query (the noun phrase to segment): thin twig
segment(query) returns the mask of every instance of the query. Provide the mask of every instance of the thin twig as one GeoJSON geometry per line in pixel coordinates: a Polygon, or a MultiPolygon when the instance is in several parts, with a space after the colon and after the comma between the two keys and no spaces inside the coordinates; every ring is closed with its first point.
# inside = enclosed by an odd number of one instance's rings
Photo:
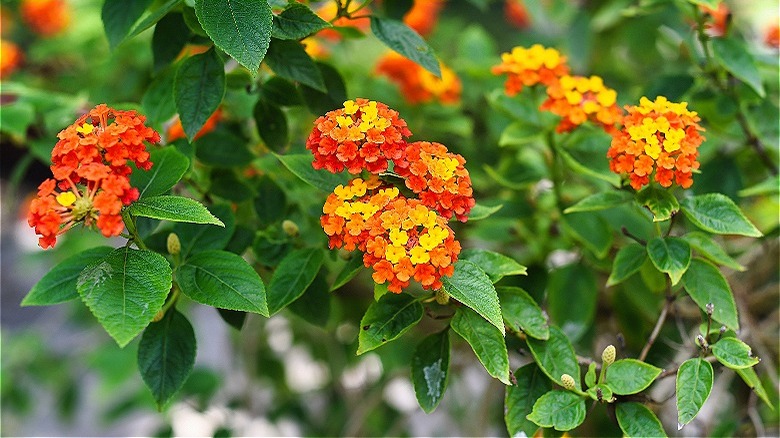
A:
{"type": "Polygon", "coordinates": [[[671,295],[667,295],[666,301],[656,324],[648,340],[643,349],[638,357],[638,361],[644,361],[648,354],[650,349],[656,340],[665,321],[674,299],[671,295]]]}
{"type": "MultiPolygon", "coordinates": [[[[676,375],[679,369],[679,365],[672,369],[663,371],[655,380],[659,380],[673,375],[676,375]]],[[[718,359],[713,356],[709,356],[702,359],[708,362],[713,363],[717,361],[717,360],[718,359]]]]}

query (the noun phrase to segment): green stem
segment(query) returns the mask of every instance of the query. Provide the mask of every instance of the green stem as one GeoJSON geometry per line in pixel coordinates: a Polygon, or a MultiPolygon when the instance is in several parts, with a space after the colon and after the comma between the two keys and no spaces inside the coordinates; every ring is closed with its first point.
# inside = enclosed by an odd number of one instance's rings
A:
{"type": "Polygon", "coordinates": [[[551,155],[549,163],[549,169],[553,185],[553,191],[558,209],[561,215],[564,209],[561,190],[562,181],[562,177],[559,157],[553,131],[547,131],[546,138],[550,149],[551,155]]]}
{"type": "Polygon", "coordinates": [[[122,213],[122,218],[129,233],[132,237],[132,241],[137,245],[139,249],[148,249],[138,233],[135,223],[134,219],[130,216],[126,209],[122,213]]]}
{"type": "Polygon", "coordinates": [[[174,307],[180,295],[180,291],[176,283],[173,283],[172,292],[168,299],[161,309],[160,311],[164,315],[172,307],[174,307]]]}

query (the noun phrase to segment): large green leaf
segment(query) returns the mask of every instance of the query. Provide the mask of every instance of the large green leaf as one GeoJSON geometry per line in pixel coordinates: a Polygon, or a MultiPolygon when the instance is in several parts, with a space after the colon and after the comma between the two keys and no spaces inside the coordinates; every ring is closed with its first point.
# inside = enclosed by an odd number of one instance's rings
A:
{"type": "Polygon", "coordinates": [[[622,359],[616,361],[607,368],[606,379],[607,384],[614,394],[621,395],[628,395],[637,393],[647,388],[655,379],[661,373],[661,369],[641,361],[634,359],[622,359]]]}
{"type": "Polygon", "coordinates": [[[302,248],[291,253],[285,257],[277,267],[269,283],[268,298],[268,307],[272,316],[300,297],[316,276],[324,260],[324,255],[322,250],[318,248],[302,248]]]}
{"type": "Polygon", "coordinates": [[[451,328],[469,343],[478,358],[490,375],[498,379],[506,385],[511,385],[509,376],[510,372],[507,348],[502,333],[478,314],[467,307],[458,307],[451,321],[451,328]]]}
{"type": "Polygon", "coordinates": [[[691,262],[691,250],[690,246],[685,240],[675,237],[655,237],[647,243],[647,252],[652,263],[660,271],[668,274],[673,286],[678,283],[688,268],[691,262]]]}
{"type": "Polygon", "coordinates": [[[517,384],[506,387],[504,413],[505,422],[510,436],[515,437],[523,434],[529,437],[534,435],[540,427],[526,418],[532,412],[534,403],[552,388],[551,383],[536,364],[532,362],[518,369],[514,374],[517,384]]]}
{"type": "Polygon", "coordinates": [[[362,269],[364,267],[362,253],[357,253],[350,258],[337,276],[330,288],[330,291],[335,291],[344,285],[357,275],[362,269]]]}
{"type": "Polygon", "coordinates": [[[632,194],[626,191],[616,190],[610,190],[612,191],[597,193],[582,199],[575,204],[565,209],[564,213],[568,214],[571,213],[580,212],[599,211],[615,207],[625,203],[633,199],[632,194]]]}
{"type": "Polygon", "coordinates": [[[498,287],[497,291],[504,320],[507,327],[516,332],[522,332],[531,337],[542,340],[548,339],[549,335],[549,329],[547,321],[543,311],[528,293],[522,289],[517,287],[498,287]]]}
{"type": "MultiPolygon", "coordinates": [[[[184,0],[169,0],[152,11],[145,15],[143,19],[138,22],[132,29],[127,38],[132,38],[139,35],[141,33],[159,22],[164,18],[168,16],[168,13],[178,6],[177,5],[184,0]]],[[[185,32],[189,35],[189,30],[185,32]]],[[[157,4],[160,4],[158,0],[157,4]]]]}
{"type": "Polygon", "coordinates": [[[223,98],[226,89],[224,67],[223,63],[214,49],[201,54],[195,55],[188,58],[179,66],[174,83],[174,99],[183,129],[190,142],[203,126],[206,121],[218,108],[223,98]]]}
{"type": "Polygon", "coordinates": [[[566,150],[562,148],[557,148],[558,155],[562,157],[567,166],[577,173],[607,182],[613,186],[618,187],[620,186],[620,176],[610,172],[603,172],[595,170],[591,167],[580,162],[566,150]]]}
{"type": "Polygon", "coordinates": [[[473,309],[489,322],[498,328],[502,335],[506,334],[497,293],[491,281],[482,269],[473,262],[466,260],[460,260],[455,264],[453,276],[442,278],[443,285],[448,294],[463,304],[473,309]]]}
{"type": "Polygon", "coordinates": [[[602,259],[607,256],[612,245],[613,239],[613,233],[608,222],[597,214],[589,213],[573,213],[561,218],[561,224],[570,236],[592,252],[597,258],[602,259]]]}
{"type": "Polygon", "coordinates": [[[160,195],[140,199],[132,204],[128,209],[130,215],[135,216],[148,217],[154,219],[201,224],[209,224],[224,227],[224,223],[217,218],[212,214],[199,202],[189,198],[173,195],[160,195]]]}
{"type": "Polygon", "coordinates": [[[221,204],[211,205],[211,210],[214,215],[222,221],[224,227],[216,228],[212,225],[204,224],[178,223],[174,225],[173,231],[179,238],[181,245],[180,257],[185,259],[192,253],[225,248],[235,232],[235,216],[231,209],[228,205],[221,204]]]}
{"type": "Polygon", "coordinates": [[[196,140],[193,144],[195,148],[195,156],[203,163],[217,167],[234,167],[248,165],[256,156],[248,149],[246,140],[234,133],[218,128],[218,129],[203,136],[196,140]]]}
{"type": "Polygon", "coordinates": [[[86,250],[71,256],[56,265],[35,284],[21,302],[21,306],[33,306],[50,305],[68,301],[79,297],[77,289],[77,281],[81,272],[89,265],[101,260],[114,249],[106,245],[86,250]]]}
{"type": "Polygon", "coordinates": [[[127,246],[113,251],[100,260],[90,264],[80,274],[77,283],[77,290],[83,301],[118,345],[123,347],[139,334],[150,323],[162,306],[171,288],[172,276],[170,265],[164,257],[154,252],[145,250],[136,250],[127,246]]]}
{"type": "Polygon", "coordinates": [[[580,263],[575,263],[554,270],[550,274],[546,289],[547,299],[547,310],[553,323],[562,328],[565,334],[574,342],[582,337],[591,327],[596,311],[596,305],[599,289],[592,270],[580,263]]]}
{"type": "Polygon", "coordinates": [[[196,355],[196,341],[194,331],[187,318],[174,309],[170,309],[160,321],[151,323],[144,332],[138,347],[138,366],[141,376],[154,397],[157,404],[160,409],[184,384],[192,370],[196,355]]]}
{"type": "Polygon", "coordinates": [[[318,31],[331,26],[328,22],[322,19],[307,6],[299,3],[291,3],[280,13],[273,16],[273,20],[272,37],[281,39],[292,40],[300,40],[318,31]]]}
{"type": "Polygon", "coordinates": [[[117,0],[105,0],[102,7],[101,16],[106,34],[111,50],[119,44],[127,37],[133,25],[143,14],[146,9],[152,2],[152,0],[139,0],[135,1],[117,0]]]}
{"type": "Polygon", "coordinates": [[[736,77],[745,83],[751,88],[761,97],[765,97],[765,91],[761,80],[761,76],[755,60],[746,46],[736,39],[729,37],[711,39],[713,50],[715,57],[722,66],[736,77]]]}
{"type": "Polygon", "coordinates": [[[758,358],[752,356],[751,348],[747,344],[736,338],[727,337],[721,339],[712,346],[712,352],[719,362],[731,369],[738,369],[749,368],[755,365],[759,362],[758,358]]]}
{"type": "Polygon", "coordinates": [[[329,320],[330,314],[331,300],[325,275],[322,270],[315,278],[300,297],[291,303],[287,308],[293,313],[304,319],[308,323],[322,327],[326,326],[329,320]]]}
{"type": "Polygon", "coordinates": [[[646,207],[653,215],[653,222],[660,222],[668,220],[675,214],[680,210],[680,204],[671,192],[666,189],[658,187],[654,184],[650,184],[638,192],[636,196],[636,201],[641,205],[646,207]]]}
{"type": "Polygon", "coordinates": [[[152,39],[152,49],[155,71],[159,71],[171,63],[178,57],[190,38],[191,32],[185,22],[182,14],[178,13],[171,13],[159,20],[155,27],[152,39]]]}
{"type": "Polygon", "coordinates": [[[293,154],[289,155],[275,155],[277,159],[294,174],[301,179],[311,185],[327,192],[332,192],[335,187],[339,185],[345,185],[348,180],[348,175],[342,174],[333,174],[324,170],[315,170],[312,166],[313,159],[310,154],[293,154]]]}
{"type": "Polygon", "coordinates": [[[680,429],[694,419],[709,396],[713,385],[713,372],[712,365],[708,362],[700,358],[692,358],[682,363],[679,368],[676,378],[676,392],[678,416],[678,429],[680,429]]]}
{"type": "Polygon", "coordinates": [[[388,47],[413,61],[432,73],[441,78],[441,72],[439,62],[436,57],[433,50],[417,33],[402,22],[392,19],[382,18],[372,15],[371,18],[371,29],[375,36],[388,47]]]}
{"type": "Polygon", "coordinates": [[[324,93],[320,91],[299,83],[299,92],[307,108],[315,115],[322,115],[329,111],[342,107],[343,103],[347,98],[346,85],[344,80],[339,72],[331,65],[321,62],[316,62],[324,81],[327,91],[324,93]]]}
{"type": "Polygon", "coordinates": [[[219,0],[195,0],[195,10],[198,20],[206,33],[217,46],[249,70],[252,75],[256,75],[270,43],[273,19],[271,8],[266,0],[231,0],[226,2],[219,0]]]}
{"type": "Polygon", "coordinates": [[[427,414],[434,411],[443,397],[447,387],[450,355],[449,330],[445,329],[441,332],[432,334],[421,341],[416,348],[411,363],[411,374],[417,400],[420,406],[427,414]]]}
{"type": "Polygon", "coordinates": [[[254,208],[261,227],[266,227],[285,218],[286,212],[287,197],[284,191],[279,186],[274,179],[266,174],[258,179],[255,188],[256,196],[253,203],[254,208]]]}
{"type": "Polygon", "coordinates": [[[709,193],[684,200],[681,205],[682,210],[686,217],[695,225],[705,231],[717,234],[733,234],[754,237],[761,237],[762,233],[747,219],[737,205],[728,197],[719,193],[709,193]]]}
{"type": "Polygon", "coordinates": [[[574,378],[577,387],[581,387],[579,365],[573,348],[570,342],[563,332],[557,326],[549,326],[549,338],[546,340],[539,340],[531,338],[527,338],[527,343],[532,355],[544,373],[553,381],[562,386],[561,377],[564,374],[568,374],[574,378]]]}
{"type": "Polygon", "coordinates": [[[498,144],[500,147],[513,146],[523,146],[529,143],[535,142],[540,140],[542,133],[537,126],[523,120],[521,121],[516,121],[508,125],[502,132],[499,139],[498,144]]]}
{"type": "Polygon", "coordinates": [[[159,126],[176,114],[176,108],[173,96],[174,83],[178,65],[171,65],[158,73],[151,83],[147,87],[141,101],[141,105],[150,125],[159,126]]]}
{"type": "Polygon", "coordinates": [[[729,285],[717,267],[702,259],[694,258],[682,279],[683,286],[693,300],[702,310],[706,311],[707,304],[712,303],[714,307],[712,315],[713,319],[736,331],[739,327],[739,321],[734,297],[729,285]]]}
{"type": "Polygon", "coordinates": [[[424,311],[422,304],[414,297],[407,294],[396,294],[388,293],[381,296],[378,300],[370,305],[360,322],[360,331],[358,337],[358,344],[357,355],[373,350],[399,337],[420,321],[424,311]]]}
{"type": "Polygon", "coordinates": [[[746,268],[740,264],[726,253],[721,246],[717,243],[707,234],[699,231],[691,231],[681,237],[704,257],[717,264],[723,265],[738,271],[744,271],[746,268]]]}
{"type": "Polygon", "coordinates": [[[661,423],[654,413],[643,404],[636,402],[628,402],[624,403],[618,403],[615,411],[618,423],[625,436],[630,438],[653,437],[667,437],[666,433],[663,428],[661,423]]]}
{"type": "Polygon", "coordinates": [[[284,111],[277,106],[261,98],[255,106],[253,112],[254,118],[259,135],[268,148],[276,152],[282,151],[287,145],[289,141],[289,131],[286,117],[284,111]]]}
{"type": "Polygon", "coordinates": [[[584,398],[570,391],[560,390],[554,390],[548,392],[540,397],[534,404],[532,413],[527,416],[529,420],[542,427],[551,427],[559,431],[567,431],[573,429],[581,424],[585,420],[586,412],[586,406],[584,398]]]}
{"type": "Polygon", "coordinates": [[[208,250],[193,255],[177,268],[175,275],[176,280],[180,287],[182,292],[193,300],[202,304],[224,309],[258,313],[264,316],[269,316],[265,286],[257,273],[244,259],[237,255],[226,251],[216,250],[208,250]]]}
{"type": "Polygon", "coordinates": [[[774,407],[770,401],[769,397],[761,381],[753,368],[745,368],[743,369],[736,369],[735,371],[743,380],[756,394],[763,401],[769,406],[774,409],[774,407]]]}
{"type": "Polygon", "coordinates": [[[152,167],[149,171],[136,170],[130,176],[131,185],[138,188],[142,199],[163,194],[172,188],[182,177],[189,167],[189,162],[188,158],[174,147],[164,147],[166,148],[152,151],[150,160],[154,163],[152,167]]]}
{"type": "Polygon", "coordinates": [[[279,76],[292,81],[298,82],[321,92],[327,92],[321,72],[317,65],[307,53],[301,43],[294,41],[290,41],[273,39],[266,55],[265,62],[274,73],[279,76]]]}
{"type": "Polygon", "coordinates": [[[468,260],[478,265],[488,276],[493,283],[499,282],[504,276],[519,275],[527,275],[527,268],[521,265],[514,260],[504,255],[488,250],[474,248],[464,250],[460,253],[459,259],[464,260],[468,260]]]}
{"type": "Polygon", "coordinates": [[[637,243],[630,243],[619,250],[614,259],[612,270],[607,282],[607,286],[613,286],[622,282],[640,270],[647,258],[647,250],[641,245],[637,243]]]}

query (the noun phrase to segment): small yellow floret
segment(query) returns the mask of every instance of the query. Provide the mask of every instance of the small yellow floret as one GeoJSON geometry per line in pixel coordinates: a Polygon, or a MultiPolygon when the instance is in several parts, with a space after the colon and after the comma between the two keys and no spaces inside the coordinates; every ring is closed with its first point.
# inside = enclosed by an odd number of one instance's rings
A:
{"type": "Polygon", "coordinates": [[[66,207],[72,205],[76,200],[77,199],[75,195],[71,192],[63,192],[56,196],[56,200],[61,206],[65,206],[66,207]]]}
{"type": "Polygon", "coordinates": [[[76,128],[76,132],[83,134],[88,134],[92,133],[94,129],[93,125],[92,125],[88,123],[85,123],[81,126],[76,128]]]}

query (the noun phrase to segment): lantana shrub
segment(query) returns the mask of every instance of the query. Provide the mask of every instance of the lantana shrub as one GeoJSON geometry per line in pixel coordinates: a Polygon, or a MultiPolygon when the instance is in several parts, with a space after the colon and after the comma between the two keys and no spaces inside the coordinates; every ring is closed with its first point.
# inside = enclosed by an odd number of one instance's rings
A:
{"type": "MultiPolygon", "coordinates": [[[[478,367],[492,383],[484,401],[486,418],[502,418],[509,436],[584,435],[771,434],[777,432],[777,315],[778,139],[777,30],[750,29],[740,10],[720,1],[605,3],[416,0],[412,2],[343,0],[290,2],[265,0],[134,2],[106,0],[100,6],[24,0],[2,11],[22,19],[2,38],[2,147],[23,150],[13,181],[15,189],[36,158],[49,168],[22,209],[38,245],[61,259],[25,294],[21,306],[48,306],[72,301],[91,326],[96,321],[114,342],[100,347],[120,356],[130,350],[147,390],[132,403],[166,412],[175,403],[216,404],[197,363],[197,336],[212,329],[193,316],[197,307],[212,306],[234,333],[246,394],[268,384],[277,408],[257,411],[248,395],[230,403],[257,416],[293,415],[306,435],[381,435],[402,433],[391,424],[398,411],[374,395],[359,409],[343,395],[348,369],[374,357],[381,361],[376,395],[395,378],[409,382],[423,415],[448,415],[455,427],[442,433],[497,433],[492,425],[472,431],[450,386],[463,387],[467,367],[478,367]],[[279,357],[287,341],[320,355],[333,381],[318,390],[327,396],[328,419],[305,414],[307,394],[294,395],[279,357]],[[103,20],[100,47],[87,63],[104,56],[117,66],[77,78],[34,51],[39,44],[68,66],[69,42],[82,41],[90,12],[103,20]],[[293,325],[294,341],[272,340],[276,323],[293,325]],[[350,419],[356,409],[382,413],[376,423],[350,419]]],[[[21,367],[2,360],[5,380],[21,367]]],[[[4,404],[21,389],[3,384],[4,404]]]]}

